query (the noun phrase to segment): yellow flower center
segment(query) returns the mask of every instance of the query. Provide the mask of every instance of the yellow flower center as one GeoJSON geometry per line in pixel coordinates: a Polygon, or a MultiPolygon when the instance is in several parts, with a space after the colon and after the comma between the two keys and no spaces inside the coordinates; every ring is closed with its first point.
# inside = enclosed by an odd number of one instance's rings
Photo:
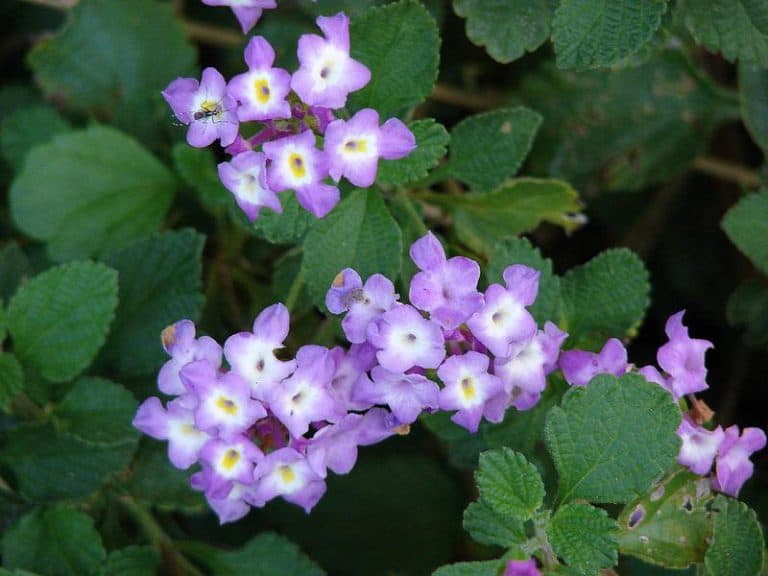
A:
{"type": "Polygon", "coordinates": [[[237,464],[240,458],[240,454],[237,450],[233,449],[228,449],[225,453],[220,462],[222,468],[229,471],[237,464]]]}
{"type": "Polygon", "coordinates": [[[265,104],[270,101],[271,92],[268,80],[264,79],[258,79],[253,82],[253,87],[256,99],[260,104],[265,104]]]}

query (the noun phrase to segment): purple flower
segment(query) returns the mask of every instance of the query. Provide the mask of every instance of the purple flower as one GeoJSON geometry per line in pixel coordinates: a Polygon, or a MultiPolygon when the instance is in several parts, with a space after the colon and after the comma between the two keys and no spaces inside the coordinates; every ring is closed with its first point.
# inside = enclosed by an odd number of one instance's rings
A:
{"type": "Polygon", "coordinates": [[[209,67],[203,70],[201,83],[191,78],[177,78],[161,93],[171,107],[178,120],[184,124],[188,124],[187,141],[192,147],[206,147],[218,139],[224,148],[234,142],[238,134],[237,104],[234,98],[228,95],[224,78],[215,68],[209,67]]]}
{"type": "Polygon", "coordinates": [[[393,283],[387,278],[380,274],[375,274],[369,278],[363,287],[361,278],[355,270],[348,268],[341,271],[336,277],[326,295],[325,303],[330,312],[334,314],[347,313],[342,322],[342,327],[347,338],[352,344],[359,344],[365,342],[367,338],[367,330],[369,323],[378,318],[384,313],[392,308],[398,298],[393,283]]]}
{"type": "Polygon", "coordinates": [[[236,521],[244,517],[252,509],[243,496],[250,490],[250,487],[233,480],[231,489],[226,497],[220,498],[207,497],[207,501],[209,505],[218,516],[220,525],[236,521]]]}
{"type": "Polygon", "coordinates": [[[377,364],[375,348],[366,342],[361,344],[353,344],[347,352],[341,347],[336,347],[331,350],[336,369],[331,382],[331,387],[333,391],[341,401],[347,410],[366,410],[372,404],[356,402],[351,399],[358,380],[363,375],[377,364]]]}
{"type": "Polygon", "coordinates": [[[708,388],[706,381],[707,370],[705,364],[705,352],[714,345],[706,340],[689,338],[688,329],[683,325],[682,320],[685,311],[681,311],[668,318],[665,328],[669,341],[658,349],[657,358],[659,365],[669,376],[668,382],[674,396],[678,398],[684,395],[704,390],[708,388]]]}
{"type": "Polygon", "coordinates": [[[672,393],[672,389],[668,381],[659,371],[655,366],[651,365],[641,367],[637,370],[638,374],[642,375],[648,382],[652,382],[657,384],[671,393],[672,393]]]}
{"type": "Polygon", "coordinates": [[[253,474],[254,466],[265,457],[260,449],[248,438],[242,436],[226,441],[215,439],[208,441],[200,452],[200,459],[204,466],[201,472],[195,476],[195,486],[205,491],[208,497],[220,499],[226,497],[230,492],[235,482],[248,485],[253,483],[253,474]]]}
{"type": "Polygon", "coordinates": [[[425,236],[414,242],[410,249],[411,258],[421,271],[412,278],[410,285],[409,298],[412,305],[419,309],[430,313],[430,318],[447,330],[453,330],[463,323],[483,306],[483,295],[477,291],[477,285],[480,275],[479,265],[473,260],[460,256],[447,259],[442,246],[437,238],[429,231],[425,236]]]}
{"type": "Polygon", "coordinates": [[[720,426],[710,431],[696,424],[689,416],[685,414],[677,431],[678,436],[682,439],[682,443],[678,461],[682,465],[687,466],[691,471],[699,475],[706,475],[710,471],[716,454],[725,437],[725,433],[720,426]]]}
{"type": "Polygon", "coordinates": [[[203,3],[210,6],[230,6],[241,26],[243,34],[247,34],[252,29],[261,16],[263,9],[273,9],[277,7],[276,0],[202,0],[203,3]]]}
{"type": "Polygon", "coordinates": [[[507,565],[503,576],[542,576],[536,565],[535,559],[524,560],[510,560],[507,565]]]}
{"type": "Polygon", "coordinates": [[[456,423],[473,433],[477,431],[487,401],[503,391],[503,383],[499,377],[489,374],[488,370],[490,360],[488,356],[477,352],[470,351],[460,356],[451,356],[440,366],[437,372],[445,387],[440,390],[439,403],[439,408],[443,410],[459,410],[451,419],[456,423]]]}
{"type": "Polygon", "coordinates": [[[361,89],[369,82],[371,75],[369,69],[349,56],[349,18],[342,13],[330,17],[318,17],[316,21],[326,38],[312,34],[302,35],[299,40],[298,49],[298,56],[300,67],[292,76],[291,87],[305,103],[311,106],[319,106],[336,109],[344,107],[348,93],[361,89]]]}
{"type": "Polygon", "coordinates": [[[399,119],[390,119],[380,129],[378,112],[368,107],[357,112],[350,120],[335,120],[328,125],[325,135],[324,148],[329,160],[329,174],[337,183],[343,176],[356,186],[364,188],[371,186],[375,182],[379,158],[396,159],[406,156],[416,147],[415,138],[409,129],[399,119]]]}
{"type": "Polygon", "coordinates": [[[347,474],[353,468],[357,458],[358,430],[364,415],[351,413],[343,417],[338,423],[321,428],[308,443],[306,450],[307,460],[312,468],[320,477],[325,478],[327,474],[327,469],[331,469],[335,474],[347,474]]]}
{"type": "Polygon", "coordinates": [[[734,425],[727,428],[724,433],[725,437],[720,445],[716,459],[716,472],[713,482],[714,489],[729,495],[736,497],[744,483],[752,476],[754,467],[749,458],[751,454],[764,448],[766,444],[766,434],[762,429],[751,427],[745,428],[740,437],[738,427],[734,425]]]}
{"type": "Polygon", "coordinates": [[[259,121],[292,118],[291,108],[286,98],[290,90],[290,75],[287,71],[277,68],[272,68],[275,56],[274,50],[266,39],[260,36],[255,36],[249,41],[244,54],[249,70],[232,78],[228,85],[229,94],[235,98],[240,104],[237,111],[240,122],[254,120],[259,121]]]}
{"type": "Polygon", "coordinates": [[[234,195],[236,202],[251,222],[257,220],[261,207],[267,207],[278,213],[282,213],[282,207],[277,195],[267,186],[266,171],[266,157],[260,152],[245,151],[239,154],[230,161],[218,164],[218,171],[219,177],[224,186],[234,195]]]}
{"type": "Polygon", "coordinates": [[[419,374],[407,374],[388,371],[380,366],[375,366],[371,372],[372,380],[365,376],[361,377],[359,384],[355,391],[354,399],[375,404],[387,405],[397,419],[399,424],[409,424],[415,421],[423,410],[437,410],[439,403],[439,388],[434,382],[419,374]]]}
{"type": "Polygon", "coordinates": [[[255,319],[252,333],[242,332],[229,337],[224,346],[224,354],[233,371],[242,377],[250,384],[251,394],[256,400],[264,400],[268,389],[290,375],[295,367],[295,361],[279,361],[274,354],[274,350],[282,348],[289,329],[289,312],[283,304],[275,304],[264,309],[255,319]]]}
{"type": "Polygon", "coordinates": [[[270,162],[267,174],[268,184],[271,189],[278,192],[290,189],[294,190],[299,204],[318,218],[325,216],[339,201],[340,195],[338,188],[321,182],[328,174],[327,160],[323,152],[315,148],[315,137],[312,131],[306,130],[298,135],[284,137],[264,144],[263,149],[270,162]]]}
{"type": "Polygon", "coordinates": [[[222,358],[222,350],[220,345],[207,335],[195,340],[195,324],[189,320],[181,320],[162,330],[161,339],[165,351],[173,357],[162,366],[158,375],[158,387],[161,392],[170,395],[186,394],[187,390],[179,378],[179,371],[187,364],[196,360],[207,360],[216,367],[220,366],[222,358]]]}
{"type": "Polygon", "coordinates": [[[285,500],[303,507],[308,514],[327,489],[324,480],[314,472],[304,456],[292,448],[283,448],[267,455],[259,464],[254,471],[255,489],[247,493],[246,497],[251,504],[260,507],[275,497],[282,496],[285,500]]]}
{"type": "Polygon", "coordinates": [[[613,338],[608,340],[598,354],[580,350],[570,350],[563,352],[560,356],[560,367],[567,382],[571,385],[586,386],[595,375],[602,374],[612,374],[618,378],[627,371],[627,353],[622,343],[617,339],[613,338]]]}
{"type": "Polygon", "coordinates": [[[437,368],[446,356],[443,333],[438,325],[426,319],[413,306],[398,304],[368,325],[368,340],[377,350],[377,358],[382,367],[392,372],[404,372],[415,366],[423,368],[437,368]]]}

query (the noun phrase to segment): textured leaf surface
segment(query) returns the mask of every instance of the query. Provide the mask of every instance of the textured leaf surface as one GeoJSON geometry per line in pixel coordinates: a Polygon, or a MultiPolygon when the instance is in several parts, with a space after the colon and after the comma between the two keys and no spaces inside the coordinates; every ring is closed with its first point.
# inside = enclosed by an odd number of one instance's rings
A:
{"type": "Polygon", "coordinates": [[[714,52],[721,52],[725,58],[732,61],[738,59],[744,63],[759,65],[763,67],[768,66],[768,5],[762,0],[679,0],[677,8],[678,13],[698,43],[702,44],[714,52]]]}
{"type": "Polygon", "coordinates": [[[581,498],[594,502],[619,503],[628,501],[640,495],[675,463],[681,442],[676,433],[681,417],[680,412],[669,393],[656,384],[646,382],[640,375],[627,374],[619,380],[609,375],[600,375],[594,378],[586,388],[573,388],[566,393],[560,407],[554,407],[548,414],[545,429],[545,439],[559,476],[559,500],[564,503],[581,498]]]}
{"type": "Polygon", "coordinates": [[[533,52],[549,38],[550,26],[556,4],[556,0],[453,0],[453,8],[459,16],[466,18],[466,34],[475,45],[484,46],[491,57],[500,62],[507,63],[523,56],[525,52],[533,52]]]}
{"type": "Polygon", "coordinates": [[[557,65],[561,68],[575,68],[579,69],[611,66],[635,52],[649,41],[661,23],[661,19],[667,7],[667,0],[562,0],[554,16],[552,38],[557,56],[557,65]]]}
{"type": "Polygon", "coordinates": [[[729,238],[763,273],[768,274],[768,190],[765,189],[757,193],[749,195],[743,198],[727,212],[722,222],[722,226],[729,238]]]}
{"type": "Polygon", "coordinates": [[[299,205],[292,190],[279,195],[283,208],[283,213],[276,213],[268,209],[262,210],[253,227],[257,234],[272,243],[281,244],[297,243],[305,237],[311,225],[316,219],[313,215],[299,205]]]}
{"type": "Polygon", "coordinates": [[[359,18],[352,21],[350,30],[351,44],[351,56],[364,64],[370,69],[372,78],[368,85],[361,90],[350,95],[347,106],[351,109],[375,108],[384,119],[423,101],[431,92],[437,76],[440,42],[437,26],[432,16],[421,4],[412,0],[402,0],[382,7],[371,9],[359,18]]]}
{"type": "Polygon", "coordinates": [[[101,257],[153,232],[159,228],[172,199],[176,182],[173,174],[134,140],[114,129],[105,127],[93,127],[86,130],[62,134],[49,143],[34,148],[29,154],[23,170],[13,182],[11,190],[11,211],[16,224],[30,236],[49,243],[49,254],[56,261],[95,256],[101,257]]]}
{"type": "Polygon", "coordinates": [[[575,503],[560,507],[551,519],[547,527],[547,535],[555,553],[570,566],[586,574],[597,574],[600,569],[615,566],[618,561],[618,545],[616,534],[618,527],[615,521],[603,510],[587,504],[575,503]]]}
{"type": "Polygon", "coordinates": [[[745,504],[734,499],[719,495],[715,500],[712,507],[715,512],[711,545],[705,555],[705,565],[710,576],[723,575],[755,576],[760,573],[763,562],[764,541],[761,527],[754,511],[745,504]]]}
{"type": "Polygon", "coordinates": [[[328,215],[314,224],[304,241],[304,254],[303,265],[311,297],[316,304],[324,302],[325,295],[336,275],[347,266],[355,269],[364,279],[375,273],[381,273],[394,281],[398,273],[400,265],[400,252],[402,248],[402,237],[399,227],[387,209],[378,191],[374,189],[355,190],[328,215]]]}
{"type": "Polygon", "coordinates": [[[53,108],[45,106],[33,106],[22,108],[14,111],[5,118],[0,126],[0,151],[3,157],[17,172],[21,167],[28,151],[37,145],[48,142],[57,134],[68,131],[70,127],[69,123],[53,108]]]}
{"type": "Polygon", "coordinates": [[[465,511],[463,517],[463,523],[465,530],[469,532],[473,539],[482,544],[500,546],[506,548],[525,542],[526,536],[522,523],[516,518],[496,511],[482,499],[470,504],[465,511]]]}
{"type": "Polygon", "coordinates": [[[758,347],[768,342],[768,287],[758,280],[747,280],[737,287],[729,298],[726,309],[726,314],[729,325],[745,325],[744,341],[749,345],[758,347]]]}
{"type": "Polygon", "coordinates": [[[768,70],[743,64],[739,68],[739,81],[741,112],[745,126],[756,143],[763,149],[764,153],[768,153],[768,70]]]}
{"type": "Polygon", "coordinates": [[[475,476],[481,498],[494,510],[506,516],[516,517],[522,520],[529,519],[542,503],[545,493],[543,481],[536,467],[525,459],[523,455],[506,448],[487,452],[480,455],[480,464],[475,476]]]}
{"type": "Polygon", "coordinates": [[[249,573],[255,576],[322,576],[326,573],[304,554],[297,545],[282,536],[269,532],[260,534],[235,551],[218,551],[212,552],[209,562],[215,576],[238,576],[242,574],[244,566],[248,566],[249,573]]]}
{"type": "Polygon", "coordinates": [[[641,324],[650,301],[650,288],[648,272],[643,263],[634,253],[626,249],[611,249],[600,254],[585,264],[569,271],[562,279],[561,286],[567,321],[563,329],[569,332],[568,346],[578,348],[599,349],[608,338],[633,336],[641,324]]]}
{"type": "Polygon", "coordinates": [[[474,192],[487,192],[493,190],[516,174],[531,147],[542,120],[538,113],[523,107],[496,110],[468,117],[457,124],[451,132],[450,157],[450,170],[452,175],[468,184],[474,192]]]}
{"type": "Polygon", "coordinates": [[[377,182],[385,185],[398,186],[413,182],[427,175],[428,171],[445,155],[450,137],[448,133],[442,125],[432,119],[425,119],[408,123],[408,127],[413,133],[416,139],[417,148],[404,158],[397,160],[380,160],[377,175],[377,182]]]}
{"type": "Polygon", "coordinates": [[[87,262],[75,262],[53,268],[35,277],[20,288],[10,303],[8,309],[8,326],[14,341],[14,351],[21,361],[39,371],[42,376],[53,382],[64,382],[76,376],[90,364],[104,341],[117,304],[117,273],[103,264],[87,262]]]}
{"type": "Polygon", "coordinates": [[[497,576],[505,563],[500,560],[487,560],[489,561],[461,562],[441,567],[431,574],[433,576],[497,576]]]}
{"type": "MultiPolygon", "coordinates": [[[[5,352],[0,352],[0,410],[22,389],[24,382],[24,374],[21,366],[13,355],[5,352]]],[[[0,309],[0,316],[4,313],[0,307],[0,309]]],[[[2,332],[2,328],[0,328],[0,335],[2,332]]]]}
{"type": "Polygon", "coordinates": [[[160,555],[155,548],[148,546],[131,546],[110,552],[105,561],[98,576],[147,576],[156,574],[161,565],[161,560],[160,555]]]}
{"type": "Polygon", "coordinates": [[[16,568],[38,572],[43,575],[60,576],[81,576],[94,573],[106,555],[100,537],[93,524],[93,520],[85,513],[63,506],[57,506],[47,509],[39,508],[27,515],[5,535],[2,541],[3,561],[4,566],[11,569],[16,568]]]}
{"type": "Polygon", "coordinates": [[[190,229],[170,231],[136,243],[109,258],[108,264],[119,273],[119,303],[114,324],[104,349],[104,359],[117,367],[120,373],[129,375],[146,374],[157,371],[167,358],[160,344],[159,335],[165,327],[183,318],[198,320],[204,300],[202,289],[202,253],[205,237],[190,229]]]}

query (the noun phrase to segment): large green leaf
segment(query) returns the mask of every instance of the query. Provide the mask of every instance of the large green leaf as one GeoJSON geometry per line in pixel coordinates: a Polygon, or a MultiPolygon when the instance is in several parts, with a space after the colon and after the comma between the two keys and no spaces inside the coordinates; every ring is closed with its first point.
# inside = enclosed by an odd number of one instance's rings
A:
{"type": "Polygon", "coordinates": [[[473,539],[482,544],[500,546],[506,548],[521,544],[527,540],[523,524],[516,517],[497,512],[485,500],[481,499],[470,504],[465,511],[463,517],[464,528],[469,532],[473,539]]]}
{"type": "Polygon", "coordinates": [[[159,552],[155,548],[148,546],[131,546],[110,552],[102,566],[98,576],[148,576],[156,574],[161,565],[161,558],[159,552]]]}
{"type": "Polygon", "coordinates": [[[617,503],[626,502],[638,496],[670,469],[679,453],[680,440],[676,433],[681,417],[680,411],[669,393],[656,384],[648,382],[639,375],[627,374],[619,380],[612,376],[603,374],[594,378],[586,388],[574,387],[566,393],[560,407],[554,407],[548,414],[545,429],[545,439],[559,476],[559,500],[564,503],[578,499],[600,502],[617,503]]]}
{"type": "Polygon", "coordinates": [[[429,169],[435,166],[445,154],[450,137],[444,127],[432,119],[425,119],[411,122],[407,125],[415,137],[417,147],[407,156],[398,160],[381,160],[378,167],[377,182],[384,185],[399,186],[414,182],[426,176],[429,169]]]}
{"type": "Polygon", "coordinates": [[[419,103],[430,94],[437,76],[440,42],[437,26],[432,16],[421,4],[413,0],[401,1],[367,11],[363,16],[352,21],[350,32],[352,57],[366,65],[371,71],[372,79],[366,87],[350,96],[348,106],[353,110],[364,108],[375,108],[384,119],[419,103]]]}
{"type": "Polygon", "coordinates": [[[486,560],[488,561],[465,562],[461,562],[441,567],[432,573],[432,576],[498,576],[499,572],[506,563],[501,560],[486,560]]]}
{"type": "Polygon", "coordinates": [[[494,510],[501,514],[525,520],[529,519],[542,504],[545,493],[544,485],[536,466],[526,460],[524,456],[507,448],[481,453],[479,465],[475,478],[481,498],[494,510]]]}
{"type": "Polygon", "coordinates": [[[386,207],[378,191],[374,189],[353,191],[327,216],[314,224],[303,243],[304,249],[303,267],[312,299],[317,304],[324,302],[325,295],[337,274],[344,268],[350,267],[356,270],[364,279],[375,273],[381,273],[394,281],[399,271],[402,240],[400,229],[386,207]]]}
{"type": "Polygon", "coordinates": [[[608,67],[637,52],[643,45],[649,41],[660,25],[662,17],[667,7],[667,0],[562,0],[554,16],[552,38],[557,56],[557,67],[582,69],[587,68],[608,67]]]}
{"type": "Polygon", "coordinates": [[[768,70],[748,65],[742,63],[739,67],[739,81],[741,113],[745,126],[756,143],[763,149],[764,153],[768,153],[768,70]]]}
{"type": "Polygon", "coordinates": [[[274,533],[266,532],[254,537],[239,549],[228,551],[212,550],[204,560],[211,568],[214,576],[238,576],[242,574],[244,567],[248,567],[248,573],[253,576],[322,576],[326,573],[301,551],[298,546],[284,537],[274,533]]]}
{"type": "Polygon", "coordinates": [[[555,553],[570,566],[586,574],[597,574],[600,569],[615,566],[618,560],[617,524],[605,511],[585,503],[572,503],[560,507],[552,517],[546,529],[547,535],[555,553]]]}
{"type": "Polygon", "coordinates": [[[507,63],[521,57],[527,52],[533,52],[549,38],[550,26],[557,0],[453,0],[453,7],[458,15],[467,19],[466,26],[467,35],[472,42],[480,46],[484,46],[491,57],[500,62],[507,63]]]}
{"type": "Polygon", "coordinates": [[[764,544],[762,529],[754,511],[742,502],[719,494],[712,504],[714,519],[711,543],[705,555],[705,564],[709,576],[731,575],[748,576],[755,576],[760,573],[763,564],[764,544]]]}
{"type": "Polygon", "coordinates": [[[738,59],[747,64],[752,64],[768,67],[768,5],[762,0],[680,0],[677,5],[677,12],[696,40],[714,52],[721,52],[725,58],[732,61],[738,59]]]}
{"type": "Polygon", "coordinates": [[[76,376],[89,365],[104,342],[117,305],[117,273],[103,264],[88,262],[75,262],[55,267],[37,276],[22,286],[11,301],[8,310],[8,327],[14,341],[14,351],[22,362],[40,372],[42,376],[53,382],[65,382],[76,376]]]}
{"type": "Polygon", "coordinates": [[[38,145],[48,142],[57,134],[70,130],[70,124],[54,109],[47,106],[33,106],[17,109],[4,118],[0,127],[0,151],[3,157],[16,171],[20,169],[29,150],[38,145]]]}
{"type": "Polygon", "coordinates": [[[31,237],[48,242],[49,255],[56,261],[95,256],[104,256],[159,229],[172,199],[176,181],[172,173],[133,139],[111,128],[95,126],[86,130],[62,134],[49,143],[34,148],[29,154],[23,169],[11,186],[11,211],[16,224],[31,237]]]}
{"type": "MultiPolygon", "coordinates": [[[[24,382],[24,376],[22,368],[20,364],[12,354],[0,352],[0,409],[4,408],[7,403],[22,389],[24,382]]],[[[2,308],[0,308],[0,317],[3,313],[2,308]]]]}
{"type": "Polygon", "coordinates": [[[763,273],[768,274],[768,189],[764,189],[757,193],[749,195],[743,198],[727,212],[722,221],[722,226],[729,238],[763,273]]]}
{"type": "Polygon", "coordinates": [[[19,524],[10,530],[2,539],[3,565],[8,568],[30,570],[48,576],[82,576],[95,573],[106,554],[101,539],[93,524],[93,520],[83,512],[64,506],[57,506],[50,508],[39,508],[22,518],[19,524]]]}

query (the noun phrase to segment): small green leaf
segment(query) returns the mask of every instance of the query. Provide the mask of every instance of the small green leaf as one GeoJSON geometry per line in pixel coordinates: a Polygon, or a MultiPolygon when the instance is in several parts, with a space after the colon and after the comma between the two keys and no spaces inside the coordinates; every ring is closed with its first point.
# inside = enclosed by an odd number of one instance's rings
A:
{"type": "MultiPolygon", "coordinates": [[[[21,366],[13,355],[5,352],[0,352],[0,409],[4,408],[7,404],[16,394],[22,390],[24,383],[24,374],[21,366]]],[[[3,313],[2,308],[0,308],[0,317],[3,313]]]]}
{"type": "Polygon", "coordinates": [[[538,113],[523,107],[496,110],[468,117],[457,124],[451,132],[450,155],[450,170],[452,175],[468,184],[474,192],[488,192],[495,189],[516,174],[531,147],[542,120],[538,113]]]}
{"type": "Polygon", "coordinates": [[[321,304],[333,280],[340,271],[348,267],[355,269],[364,279],[375,273],[381,273],[394,281],[400,266],[400,252],[402,248],[402,237],[399,227],[387,209],[378,191],[374,189],[353,191],[327,216],[314,224],[304,240],[304,252],[303,267],[311,297],[316,304],[321,304]]]}
{"type": "Polygon", "coordinates": [[[176,181],[172,173],[136,141],[115,129],[96,126],[83,131],[74,131],[57,136],[52,142],[35,147],[27,157],[27,161],[11,187],[11,211],[16,224],[32,237],[49,243],[48,252],[55,261],[106,255],[150,234],[159,228],[172,199],[176,181]]]}
{"type": "Polygon", "coordinates": [[[57,576],[82,576],[94,573],[106,555],[100,536],[94,527],[93,520],[83,512],[64,506],[56,506],[51,508],[39,508],[22,518],[18,525],[11,529],[2,539],[2,553],[4,566],[12,569],[17,568],[39,572],[44,575],[57,576]]]}
{"type": "Polygon", "coordinates": [[[47,106],[33,106],[19,109],[14,111],[4,119],[0,128],[0,149],[3,157],[15,171],[20,170],[28,151],[37,145],[47,143],[57,134],[69,131],[71,126],[56,110],[47,106]]]}
{"type": "Polygon", "coordinates": [[[300,206],[293,191],[289,191],[280,194],[280,198],[283,208],[283,213],[276,213],[269,209],[263,209],[260,213],[258,219],[252,224],[256,234],[274,244],[292,244],[300,242],[305,236],[311,225],[316,219],[312,214],[300,206]]]}
{"type": "Polygon", "coordinates": [[[0,300],[9,301],[16,291],[17,287],[25,278],[29,274],[30,268],[29,260],[24,252],[16,242],[10,242],[0,249],[0,300]]]}
{"type": "Polygon", "coordinates": [[[479,467],[475,475],[476,482],[482,499],[494,510],[501,514],[525,520],[531,518],[536,510],[541,506],[545,493],[544,484],[536,467],[525,459],[523,455],[506,448],[487,452],[480,455],[479,467]]]}
{"type": "Polygon", "coordinates": [[[764,543],[762,530],[754,511],[742,502],[719,494],[712,504],[714,520],[711,544],[705,555],[705,565],[709,574],[713,576],[727,575],[754,576],[760,573],[763,562],[764,543]]]}
{"type": "Polygon", "coordinates": [[[161,565],[161,560],[160,555],[155,548],[148,546],[131,546],[110,552],[101,568],[99,576],[147,576],[156,574],[161,565]]]}
{"type": "Polygon", "coordinates": [[[351,56],[366,65],[371,71],[372,80],[361,90],[349,96],[348,107],[352,110],[374,107],[384,119],[423,101],[432,91],[438,70],[440,39],[437,26],[432,16],[421,4],[413,0],[402,0],[397,2],[369,10],[362,16],[352,21],[350,30],[351,44],[351,56]]]}
{"type": "Polygon", "coordinates": [[[768,70],[743,64],[739,65],[739,82],[741,113],[744,124],[755,142],[763,149],[764,153],[768,153],[768,70]]]}
{"type": "Polygon", "coordinates": [[[215,213],[223,207],[232,206],[234,201],[231,193],[224,187],[219,178],[216,166],[216,160],[212,150],[207,148],[194,148],[185,143],[177,143],[172,150],[172,155],[175,168],[187,185],[195,191],[202,205],[208,210],[215,213]]]}
{"type": "Polygon", "coordinates": [[[744,325],[745,329],[744,336],[745,343],[754,347],[760,347],[768,342],[768,286],[756,280],[747,280],[738,286],[730,296],[726,308],[727,321],[731,325],[744,325]]]}
{"type": "Polygon", "coordinates": [[[499,572],[506,563],[501,560],[487,560],[489,561],[461,562],[441,567],[432,573],[432,576],[498,576],[499,572]]]}
{"type": "Polygon", "coordinates": [[[251,576],[324,576],[325,572],[300,550],[298,546],[284,537],[274,533],[264,532],[253,538],[240,548],[232,551],[211,550],[210,554],[206,557],[206,562],[212,569],[214,576],[240,576],[243,572],[243,568],[247,566],[251,576]]]}
{"type": "Polygon", "coordinates": [[[489,55],[498,62],[507,63],[519,58],[527,52],[533,52],[549,38],[551,21],[557,4],[555,0],[453,0],[453,7],[458,15],[467,19],[466,26],[466,34],[474,44],[485,47],[489,55]]]}
{"type": "Polygon", "coordinates": [[[463,516],[463,523],[465,530],[469,532],[473,539],[482,544],[500,546],[504,548],[509,548],[521,544],[526,541],[526,534],[522,523],[515,517],[496,512],[485,500],[481,499],[471,503],[466,509],[463,516]]]}
{"type": "Polygon", "coordinates": [[[650,287],[647,270],[641,260],[628,249],[611,249],[600,254],[585,264],[571,270],[562,278],[561,288],[567,321],[564,327],[569,333],[568,343],[571,347],[593,349],[598,349],[608,338],[615,337],[621,338],[634,336],[641,324],[650,302],[650,287]]]}
{"type": "Polygon", "coordinates": [[[647,382],[642,376],[627,373],[619,380],[610,375],[600,375],[594,378],[586,388],[573,387],[564,396],[560,407],[553,407],[546,418],[545,439],[559,476],[559,500],[564,503],[579,499],[584,499],[594,502],[617,503],[626,502],[638,496],[670,469],[679,453],[680,440],[676,433],[681,419],[680,411],[669,393],[656,384],[647,382]]]}
{"type": "Polygon", "coordinates": [[[764,189],[759,192],[744,197],[726,213],[722,221],[722,226],[729,238],[763,273],[768,274],[768,214],[768,189],[764,189]]]}
{"type": "Polygon", "coordinates": [[[429,170],[446,154],[446,150],[450,137],[444,127],[433,119],[426,119],[409,122],[408,126],[415,136],[417,147],[407,156],[398,160],[381,160],[378,167],[377,183],[392,186],[401,186],[418,180],[426,176],[429,170]]]}
{"type": "Polygon", "coordinates": [[[581,69],[612,66],[636,52],[649,41],[660,25],[662,17],[667,8],[667,0],[614,0],[607,2],[603,0],[562,0],[554,16],[552,37],[557,57],[557,67],[581,69]]]}
{"type": "Polygon", "coordinates": [[[582,573],[596,575],[600,569],[616,566],[618,559],[618,543],[616,535],[618,527],[615,521],[609,517],[606,511],[587,504],[577,503],[561,506],[555,513],[547,527],[547,535],[555,553],[569,565],[582,573]]]}
{"type": "Polygon", "coordinates": [[[90,364],[104,341],[117,305],[117,273],[103,264],[87,262],[74,262],[53,268],[37,276],[22,286],[11,301],[8,308],[8,326],[14,341],[14,350],[20,361],[39,371],[42,376],[53,382],[65,382],[75,377],[90,364]]]}

